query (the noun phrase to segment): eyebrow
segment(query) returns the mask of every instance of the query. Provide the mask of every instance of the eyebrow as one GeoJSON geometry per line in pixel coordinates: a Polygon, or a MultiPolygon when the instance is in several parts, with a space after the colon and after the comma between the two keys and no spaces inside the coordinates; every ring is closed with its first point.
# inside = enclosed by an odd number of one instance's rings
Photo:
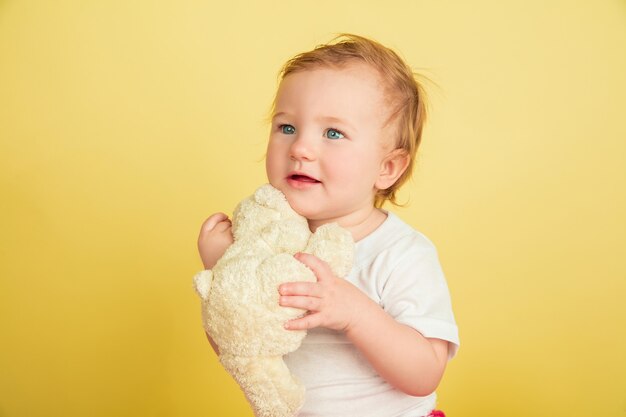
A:
{"type": "Polygon", "coordinates": [[[338,123],[338,124],[346,126],[348,129],[353,131],[356,130],[351,124],[340,118],[339,118],[332,116],[324,116],[322,117],[318,117],[316,120],[329,123],[331,124],[338,123]]]}
{"type": "MultiPolygon", "coordinates": [[[[332,116],[320,116],[315,119],[316,121],[330,123],[328,124],[333,124],[337,123],[346,127],[351,130],[357,130],[351,124],[340,118],[332,116]]],[[[286,112],[278,112],[272,116],[272,120],[273,120],[279,117],[285,116],[289,117],[291,115],[286,112]]]]}
{"type": "Polygon", "coordinates": [[[272,120],[273,120],[278,117],[284,116],[288,116],[288,113],[284,112],[279,112],[272,115],[272,120]]]}

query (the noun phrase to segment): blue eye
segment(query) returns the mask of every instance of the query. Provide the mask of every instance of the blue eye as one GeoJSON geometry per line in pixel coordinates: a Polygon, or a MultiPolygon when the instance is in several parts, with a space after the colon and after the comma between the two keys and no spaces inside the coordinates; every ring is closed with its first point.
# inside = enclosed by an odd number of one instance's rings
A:
{"type": "Polygon", "coordinates": [[[335,139],[333,140],[344,138],[344,134],[339,131],[335,129],[330,128],[325,132],[325,136],[330,139],[335,139]]]}
{"type": "Polygon", "coordinates": [[[293,125],[286,124],[284,124],[280,126],[280,128],[283,134],[286,134],[291,135],[295,133],[295,127],[291,126],[293,125]]]}

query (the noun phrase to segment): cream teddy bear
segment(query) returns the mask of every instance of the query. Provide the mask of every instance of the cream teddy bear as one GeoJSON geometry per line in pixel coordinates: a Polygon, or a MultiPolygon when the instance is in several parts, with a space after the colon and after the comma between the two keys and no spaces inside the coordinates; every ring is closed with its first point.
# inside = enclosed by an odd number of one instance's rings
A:
{"type": "Polygon", "coordinates": [[[307,332],[284,329],[284,323],[304,315],[305,311],[279,306],[278,288],[281,283],[291,281],[317,281],[312,271],[292,256],[298,252],[310,253],[327,262],[336,277],[346,277],[352,265],[355,244],[350,233],[335,224],[325,224],[311,234],[307,221],[292,209],[281,192],[268,184],[257,189],[254,195],[241,202],[234,212],[232,229],[234,242],[211,270],[202,271],[194,277],[195,288],[202,300],[202,313],[204,327],[219,348],[220,362],[239,384],[257,417],[286,417],[295,415],[304,402],[304,388],[289,371],[282,358],[285,354],[296,351],[307,332]]]}

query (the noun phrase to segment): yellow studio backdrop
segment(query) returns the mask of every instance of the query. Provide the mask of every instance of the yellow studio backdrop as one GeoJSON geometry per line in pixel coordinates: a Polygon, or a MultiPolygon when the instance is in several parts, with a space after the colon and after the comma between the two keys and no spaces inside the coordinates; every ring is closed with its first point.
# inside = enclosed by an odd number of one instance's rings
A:
{"type": "Polygon", "coordinates": [[[229,211],[265,180],[263,159],[267,130],[264,120],[275,91],[277,70],[287,58],[346,31],[369,36],[400,51],[409,63],[434,81],[428,85],[432,110],[415,176],[401,196],[411,204],[395,212],[435,241],[449,282],[463,345],[451,363],[439,391],[441,407],[450,416],[626,416],[626,197],[626,2],[616,0],[588,1],[367,2],[363,1],[272,2],[130,1],[0,1],[0,417],[89,416],[252,416],[242,394],[218,363],[205,340],[191,278],[201,268],[194,243],[202,219],[216,211],[229,211]]]}

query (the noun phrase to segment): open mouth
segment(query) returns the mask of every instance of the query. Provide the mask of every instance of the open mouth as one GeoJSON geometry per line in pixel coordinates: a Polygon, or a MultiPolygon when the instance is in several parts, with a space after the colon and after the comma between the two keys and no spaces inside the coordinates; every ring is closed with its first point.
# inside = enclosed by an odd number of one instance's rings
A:
{"type": "Polygon", "coordinates": [[[293,174],[288,177],[290,180],[299,182],[310,183],[319,183],[320,181],[308,176],[300,174],[293,174]]]}

